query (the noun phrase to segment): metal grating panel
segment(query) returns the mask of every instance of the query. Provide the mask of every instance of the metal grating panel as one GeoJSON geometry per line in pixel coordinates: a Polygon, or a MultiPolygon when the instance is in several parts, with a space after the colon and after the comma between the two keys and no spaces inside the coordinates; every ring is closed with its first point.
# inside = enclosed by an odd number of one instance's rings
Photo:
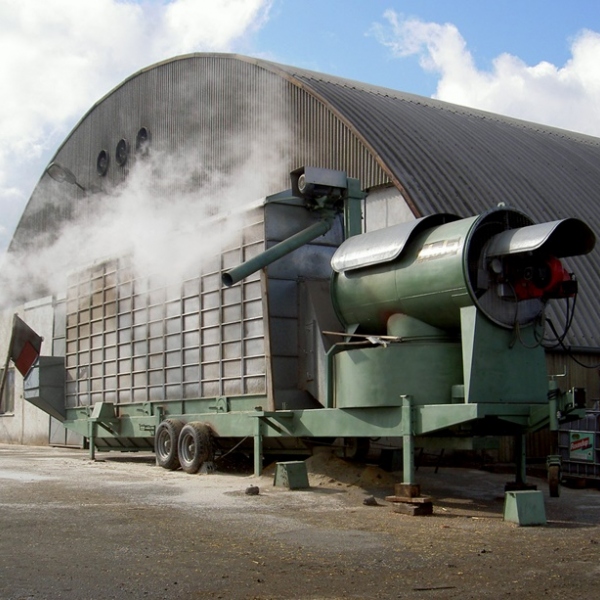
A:
{"type": "Polygon", "coordinates": [[[241,242],[223,253],[222,260],[207,261],[202,273],[175,284],[167,285],[150,277],[135,276],[125,259],[110,260],[81,271],[69,277],[66,330],[67,407],[91,405],[101,400],[118,403],[170,400],[266,393],[266,360],[263,309],[263,295],[258,274],[231,288],[221,286],[221,271],[263,250],[264,242],[256,241],[256,222],[249,227],[241,242]]]}

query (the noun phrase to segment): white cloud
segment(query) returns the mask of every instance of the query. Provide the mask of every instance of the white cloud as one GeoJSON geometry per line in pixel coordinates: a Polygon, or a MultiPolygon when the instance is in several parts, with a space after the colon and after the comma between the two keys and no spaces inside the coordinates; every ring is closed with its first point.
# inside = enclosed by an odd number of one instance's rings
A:
{"type": "Polygon", "coordinates": [[[51,154],[76,122],[92,104],[130,74],[145,66],[178,54],[200,51],[235,51],[235,44],[261,26],[267,18],[273,0],[173,0],[169,2],[145,0],[140,3],[122,0],[0,0],[0,79],[2,86],[0,97],[0,253],[5,248],[24,205],[51,154]]]}
{"type": "Polygon", "coordinates": [[[268,16],[268,9],[271,5],[263,0],[217,0],[212,2],[192,0],[178,0],[167,5],[165,12],[165,21],[164,25],[166,34],[163,38],[167,43],[165,49],[167,55],[188,52],[200,42],[206,50],[217,51],[230,49],[231,41],[241,37],[249,30],[255,30],[263,24],[268,16]]]}
{"type": "Polygon", "coordinates": [[[435,98],[446,101],[592,135],[600,136],[600,109],[598,102],[600,87],[600,72],[597,67],[600,61],[600,34],[589,30],[580,31],[571,44],[572,57],[561,67],[544,61],[530,67],[518,57],[505,53],[495,58],[490,72],[478,69],[463,37],[455,25],[424,22],[418,19],[404,19],[391,9],[384,14],[388,25],[377,24],[373,30],[380,42],[390,49],[393,55],[399,57],[417,56],[423,69],[440,75],[435,98]]]}

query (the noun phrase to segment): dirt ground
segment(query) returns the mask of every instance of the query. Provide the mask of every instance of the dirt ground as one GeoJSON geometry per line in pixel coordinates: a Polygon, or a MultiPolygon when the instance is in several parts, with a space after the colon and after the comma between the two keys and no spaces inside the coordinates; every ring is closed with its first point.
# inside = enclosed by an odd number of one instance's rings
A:
{"type": "Polygon", "coordinates": [[[600,583],[600,490],[563,488],[560,498],[549,498],[544,481],[535,481],[544,492],[548,525],[540,527],[522,527],[503,521],[504,484],[510,477],[467,468],[420,468],[417,473],[423,491],[434,498],[434,515],[423,518],[397,514],[386,500],[398,478],[375,467],[350,465],[327,453],[308,459],[310,489],[293,491],[273,485],[273,470],[258,478],[246,473],[221,471],[193,476],[157,468],[149,455],[98,455],[99,461],[91,462],[85,451],[0,445],[0,598],[4,600],[91,599],[287,599],[396,598],[441,599],[597,597],[600,583]],[[377,498],[377,507],[362,504],[369,494],[377,498]],[[259,495],[245,494],[249,486],[259,486],[259,495]]]}

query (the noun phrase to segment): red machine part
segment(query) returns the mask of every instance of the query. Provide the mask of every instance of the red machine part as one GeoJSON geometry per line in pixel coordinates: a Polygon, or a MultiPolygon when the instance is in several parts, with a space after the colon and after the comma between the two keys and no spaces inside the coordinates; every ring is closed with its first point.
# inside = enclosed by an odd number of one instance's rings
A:
{"type": "Polygon", "coordinates": [[[541,259],[539,258],[528,261],[524,264],[520,262],[508,267],[508,277],[512,282],[515,295],[519,301],[536,298],[544,299],[573,297],[577,292],[577,283],[569,272],[565,269],[560,260],[554,257],[546,257],[541,259]]]}

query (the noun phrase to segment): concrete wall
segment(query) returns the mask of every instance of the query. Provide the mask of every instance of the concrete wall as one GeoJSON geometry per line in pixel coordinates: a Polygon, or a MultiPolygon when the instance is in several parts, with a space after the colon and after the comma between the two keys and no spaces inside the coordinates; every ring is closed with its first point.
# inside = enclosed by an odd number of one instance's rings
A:
{"type": "MultiPolygon", "coordinates": [[[[48,445],[49,439],[50,418],[46,413],[23,400],[23,378],[20,373],[16,371],[15,375],[14,398],[14,410],[10,413],[0,414],[0,442],[12,444],[41,445],[48,445]]],[[[42,345],[42,354],[48,355],[52,354],[53,322],[53,300],[50,296],[15,308],[5,310],[0,313],[0,355],[3,367],[6,358],[10,341],[13,316],[16,313],[22,319],[35,331],[44,338],[42,345]]]]}

